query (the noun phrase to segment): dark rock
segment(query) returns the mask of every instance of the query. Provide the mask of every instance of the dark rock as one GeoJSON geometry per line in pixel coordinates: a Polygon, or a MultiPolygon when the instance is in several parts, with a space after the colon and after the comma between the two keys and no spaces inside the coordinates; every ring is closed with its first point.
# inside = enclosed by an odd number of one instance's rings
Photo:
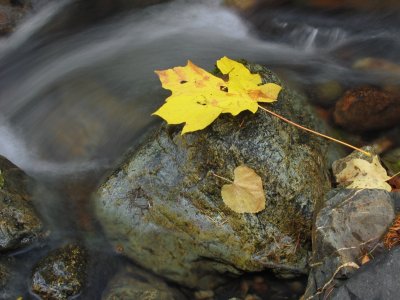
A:
{"type": "Polygon", "coordinates": [[[365,131],[393,127],[399,123],[400,107],[400,94],[396,92],[387,91],[374,87],[361,87],[347,91],[343,96],[336,104],[334,114],[334,119],[337,124],[349,130],[358,131],[365,131]]]}
{"type": "Polygon", "coordinates": [[[356,69],[365,71],[370,72],[377,72],[389,74],[399,75],[400,73],[400,65],[397,64],[389,60],[384,59],[380,58],[369,57],[365,57],[355,61],[353,64],[353,68],[356,69]]]}
{"type": "MultiPolygon", "coordinates": [[[[95,202],[96,213],[110,241],[115,247],[123,248],[124,254],[139,264],[162,276],[187,286],[208,289],[221,283],[226,275],[237,275],[247,271],[257,271],[270,268],[283,277],[306,272],[306,263],[314,208],[320,201],[329,186],[324,156],[327,150],[327,143],[261,111],[255,114],[243,113],[236,117],[225,115],[220,117],[209,127],[204,130],[181,136],[179,126],[163,127],[136,151],[132,152],[121,166],[99,189],[95,202]],[[255,170],[262,178],[267,200],[266,209],[258,214],[236,214],[223,204],[220,193],[223,182],[213,176],[211,172],[232,179],[234,168],[243,163],[255,170]]],[[[320,125],[303,97],[285,86],[277,102],[271,105],[271,109],[301,124],[321,130],[320,125]]],[[[253,72],[260,72],[267,81],[282,84],[277,77],[261,66],[250,65],[253,72]]]]}
{"type": "Polygon", "coordinates": [[[0,289],[4,289],[6,286],[9,280],[10,275],[10,271],[9,270],[5,265],[0,263],[0,289]]]}
{"type": "Polygon", "coordinates": [[[16,299],[18,295],[17,294],[15,288],[15,282],[18,282],[19,278],[16,273],[18,272],[18,267],[15,262],[17,261],[12,257],[6,257],[0,256],[0,299],[3,300],[12,299],[16,299]]]}
{"type": "Polygon", "coordinates": [[[77,245],[67,245],[63,247],[55,250],[38,262],[33,271],[31,286],[32,292],[44,299],[67,299],[70,297],[78,295],[82,290],[85,282],[87,261],[87,253],[85,249],[77,245]]]}
{"type": "Polygon", "coordinates": [[[305,89],[305,91],[309,97],[311,102],[319,105],[325,107],[329,107],[333,106],[336,102],[343,94],[343,87],[340,82],[333,80],[329,80],[331,81],[326,81],[308,86],[305,89]]]}
{"type": "Polygon", "coordinates": [[[42,222],[34,209],[29,191],[29,187],[33,182],[23,171],[3,157],[0,156],[0,245],[0,251],[8,251],[23,248],[32,244],[44,235],[42,222]]]}
{"type": "MultiPolygon", "coordinates": [[[[338,278],[346,278],[355,271],[363,255],[378,247],[380,239],[390,225],[394,218],[395,214],[393,200],[390,193],[386,191],[377,189],[366,189],[360,190],[350,189],[332,190],[327,196],[325,205],[318,213],[316,217],[315,226],[313,234],[313,256],[310,264],[311,270],[305,299],[316,293],[318,289],[322,289],[327,282],[333,277],[338,278]],[[351,263],[348,267],[342,267],[340,266],[351,263]]],[[[326,295],[321,293],[319,298],[323,300],[326,295]]],[[[329,294],[329,288],[323,291],[329,294]]]]}
{"type": "MultiPolygon", "coordinates": [[[[307,8],[321,9],[330,10],[342,10],[349,9],[359,11],[371,11],[380,10],[392,12],[394,10],[396,11],[400,9],[400,5],[397,1],[389,0],[383,0],[379,1],[373,0],[363,0],[365,1],[355,0],[338,1],[334,0],[246,0],[242,2],[249,3],[246,6],[247,9],[251,8],[256,9],[260,6],[269,7],[267,6],[277,7],[275,6],[285,5],[289,4],[293,6],[303,6],[307,8]]],[[[225,0],[226,2],[235,4],[235,2],[240,9],[241,7],[240,0],[225,0]]]]}
{"type": "Polygon", "coordinates": [[[349,279],[342,285],[336,289],[334,289],[330,299],[335,300],[356,300],[369,299],[390,300],[399,298],[400,282],[398,278],[400,267],[400,248],[398,247],[391,251],[362,266],[357,273],[349,279]]]}
{"type": "Polygon", "coordinates": [[[20,1],[22,2],[2,0],[0,3],[0,36],[3,35],[12,33],[17,25],[23,18],[29,10],[30,5],[29,1],[20,1]]]}
{"type": "Polygon", "coordinates": [[[124,270],[119,272],[110,282],[102,297],[102,300],[132,299],[151,300],[182,300],[187,299],[180,291],[167,285],[165,282],[151,274],[133,267],[128,267],[124,270]]]}
{"type": "Polygon", "coordinates": [[[384,155],[383,154],[382,161],[387,169],[393,174],[400,172],[400,147],[390,151],[384,155]]]}

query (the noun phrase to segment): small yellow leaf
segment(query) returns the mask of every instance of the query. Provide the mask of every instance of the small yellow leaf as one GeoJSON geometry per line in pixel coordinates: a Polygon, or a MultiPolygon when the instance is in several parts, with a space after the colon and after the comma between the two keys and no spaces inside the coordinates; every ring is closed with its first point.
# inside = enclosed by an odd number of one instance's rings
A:
{"type": "Polygon", "coordinates": [[[372,162],[367,161],[359,158],[355,158],[347,162],[345,168],[341,172],[336,175],[336,179],[338,183],[343,184],[351,183],[345,187],[349,188],[370,189],[383,189],[388,191],[392,190],[391,186],[386,182],[390,178],[387,174],[386,170],[382,166],[377,155],[375,155],[372,160],[372,162]]]}
{"type": "Polygon", "coordinates": [[[361,260],[361,264],[363,265],[369,262],[371,259],[370,259],[368,254],[366,254],[362,256],[361,260]]]}
{"type": "Polygon", "coordinates": [[[229,208],[238,213],[256,213],[265,209],[265,204],[266,200],[264,190],[263,190],[261,177],[256,174],[253,169],[245,166],[239,166],[234,171],[234,180],[233,184],[227,184],[222,187],[221,194],[224,202],[229,208]]]}
{"type": "Polygon", "coordinates": [[[177,124],[186,123],[181,134],[203,129],[213,122],[221,113],[230,113],[235,116],[246,109],[254,113],[258,110],[258,102],[271,102],[276,101],[281,89],[279,85],[272,83],[263,84],[259,74],[251,74],[249,70],[242,64],[226,57],[224,57],[217,61],[217,66],[223,75],[229,75],[229,80],[225,81],[221,78],[215,76],[189,61],[185,67],[176,67],[171,69],[156,71],[164,88],[172,91],[172,95],[166,99],[166,103],[155,112],[153,114],[161,117],[170,124],[177,124]]]}

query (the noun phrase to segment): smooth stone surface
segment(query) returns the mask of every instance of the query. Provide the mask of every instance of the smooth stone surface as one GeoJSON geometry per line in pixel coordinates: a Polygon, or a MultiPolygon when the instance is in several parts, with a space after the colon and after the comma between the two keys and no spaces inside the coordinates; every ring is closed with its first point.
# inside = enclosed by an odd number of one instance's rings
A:
{"type": "Polygon", "coordinates": [[[373,87],[367,86],[352,89],[346,92],[335,105],[334,116],[335,123],[341,126],[347,130],[359,131],[361,132],[393,127],[399,124],[400,104],[400,93],[397,91],[388,91],[373,87]]]}
{"type": "Polygon", "coordinates": [[[398,247],[391,251],[373,260],[367,264],[362,266],[356,274],[339,287],[334,289],[330,299],[335,300],[360,300],[369,299],[390,300],[399,298],[400,283],[399,279],[400,261],[400,248],[398,247]]]}
{"type": "Polygon", "coordinates": [[[32,292],[44,299],[69,299],[70,297],[78,295],[82,290],[85,282],[87,261],[87,251],[80,246],[70,244],[53,251],[39,261],[34,268],[31,281],[31,286],[32,292]]]}
{"type": "Polygon", "coordinates": [[[183,300],[188,299],[178,290],[167,285],[165,282],[151,274],[133,267],[126,267],[125,270],[120,271],[110,282],[102,297],[102,300],[132,299],[151,300],[183,300]]]}
{"type": "MultiPolygon", "coordinates": [[[[209,289],[223,282],[226,276],[234,276],[242,273],[270,269],[280,276],[285,277],[306,272],[313,212],[330,185],[327,175],[326,153],[328,148],[326,142],[259,110],[256,114],[243,113],[236,117],[222,115],[210,126],[204,130],[181,136],[179,126],[164,126],[153,135],[138,149],[129,154],[127,158],[99,189],[94,201],[96,214],[112,246],[124,248],[124,254],[140,265],[164,277],[192,288],[209,289]],[[237,214],[224,205],[220,194],[222,186],[225,182],[213,176],[213,173],[233,180],[233,170],[242,163],[251,168],[262,178],[267,200],[266,209],[258,214],[237,214]]],[[[289,88],[284,86],[277,102],[269,105],[272,110],[306,126],[322,130],[322,126],[303,97],[289,88]]],[[[282,84],[276,76],[261,66],[251,65],[253,72],[259,71],[267,82],[282,84]]]]}
{"type": "Polygon", "coordinates": [[[44,231],[43,224],[36,211],[31,200],[31,195],[28,188],[32,184],[32,180],[20,169],[5,158],[0,155],[0,252],[9,251],[24,248],[31,245],[39,239],[44,236],[44,231]]]}
{"type": "MultiPolygon", "coordinates": [[[[309,277],[307,291],[304,300],[313,295],[329,281],[337,270],[343,265],[351,262],[356,264],[352,266],[344,267],[336,274],[335,278],[348,278],[358,269],[353,266],[360,265],[360,260],[367,251],[376,248],[382,236],[393,221],[395,214],[393,199],[390,193],[384,190],[372,189],[357,190],[353,189],[340,189],[331,191],[327,196],[325,205],[318,213],[316,217],[315,226],[313,234],[313,256],[310,264],[311,270],[309,277]]],[[[312,299],[324,299],[326,294],[322,293],[312,299]]],[[[324,292],[329,293],[328,288],[324,292]]]]}

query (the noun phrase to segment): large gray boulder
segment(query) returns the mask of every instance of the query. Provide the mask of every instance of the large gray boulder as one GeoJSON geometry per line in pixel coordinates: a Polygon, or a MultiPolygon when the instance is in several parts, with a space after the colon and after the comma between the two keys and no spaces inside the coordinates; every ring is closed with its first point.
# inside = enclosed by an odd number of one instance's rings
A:
{"type": "MultiPolygon", "coordinates": [[[[186,286],[206,289],[217,285],[228,275],[236,275],[246,272],[271,269],[283,277],[306,272],[313,213],[330,184],[326,172],[327,143],[320,139],[283,122],[259,110],[256,114],[243,113],[236,117],[224,114],[205,130],[185,135],[180,135],[180,126],[164,126],[151,136],[139,149],[135,149],[99,189],[94,201],[96,214],[110,242],[127,256],[140,265],[162,276],[186,286]],[[220,193],[223,181],[214,177],[213,173],[232,179],[234,169],[242,163],[252,168],[261,176],[267,200],[266,209],[256,214],[237,214],[224,205],[220,193]]],[[[278,102],[268,106],[273,110],[301,124],[321,130],[321,126],[303,97],[284,85],[278,102]]],[[[266,69],[257,65],[251,65],[252,72],[259,72],[265,81],[282,84],[278,78],[266,69]]]]}

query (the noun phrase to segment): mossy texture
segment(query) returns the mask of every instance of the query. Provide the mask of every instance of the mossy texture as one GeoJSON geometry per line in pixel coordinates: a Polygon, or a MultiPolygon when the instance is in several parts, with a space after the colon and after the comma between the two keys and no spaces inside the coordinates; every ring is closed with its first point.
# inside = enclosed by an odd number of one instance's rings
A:
{"type": "Polygon", "coordinates": [[[87,261],[87,253],[85,249],[77,245],[67,245],[63,247],[55,250],[38,262],[33,271],[31,287],[32,285],[32,291],[43,299],[56,299],[58,300],[67,299],[80,293],[85,282],[87,261]]]}
{"type": "Polygon", "coordinates": [[[35,242],[44,235],[44,226],[35,209],[31,200],[31,196],[29,189],[33,182],[24,172],[5,158],[0,155],[0,171],[1,169],[0,179],[0,252],[10,251],[27,247],[35,242]]]}
{"type": "MultiPolygon", "coordinates": [[[[210,288],[224,281],[227,275],[234,276],[246,272],[270,269],[283,276],[306,272],[307,254],[310,249],[310,232],[314,209],[329,186],[324,155],[327,150],[326,142],[297,129],[262,111],[253,114],[245,112],[236,117],[222,115],[209,127],[204,130],[181,136],[179,126],[164,126],[155,133],[138,149],[132,152],[124,163],[100,187],[95,202],[96,213],[111,243],[124,246],[124,254],[139,264],[169,279],[189,287],[210,288]],[[267,201],[265,210],[256,214],[238,214],[226,207],[221,198],[220,192],[223,182],[213,176],[211,172],[232,179],[234,169],[242,163],[253,169],[262,179],[267,201]]],[[[277,77],[262,66],[248,65],[253,72],[259,72],[265,81],[281,84],[283,88],[278,101],[268,106],[274,111],[306,126],[322,131],[321,126],[303,97],[281,83],[277,77]]]]}

